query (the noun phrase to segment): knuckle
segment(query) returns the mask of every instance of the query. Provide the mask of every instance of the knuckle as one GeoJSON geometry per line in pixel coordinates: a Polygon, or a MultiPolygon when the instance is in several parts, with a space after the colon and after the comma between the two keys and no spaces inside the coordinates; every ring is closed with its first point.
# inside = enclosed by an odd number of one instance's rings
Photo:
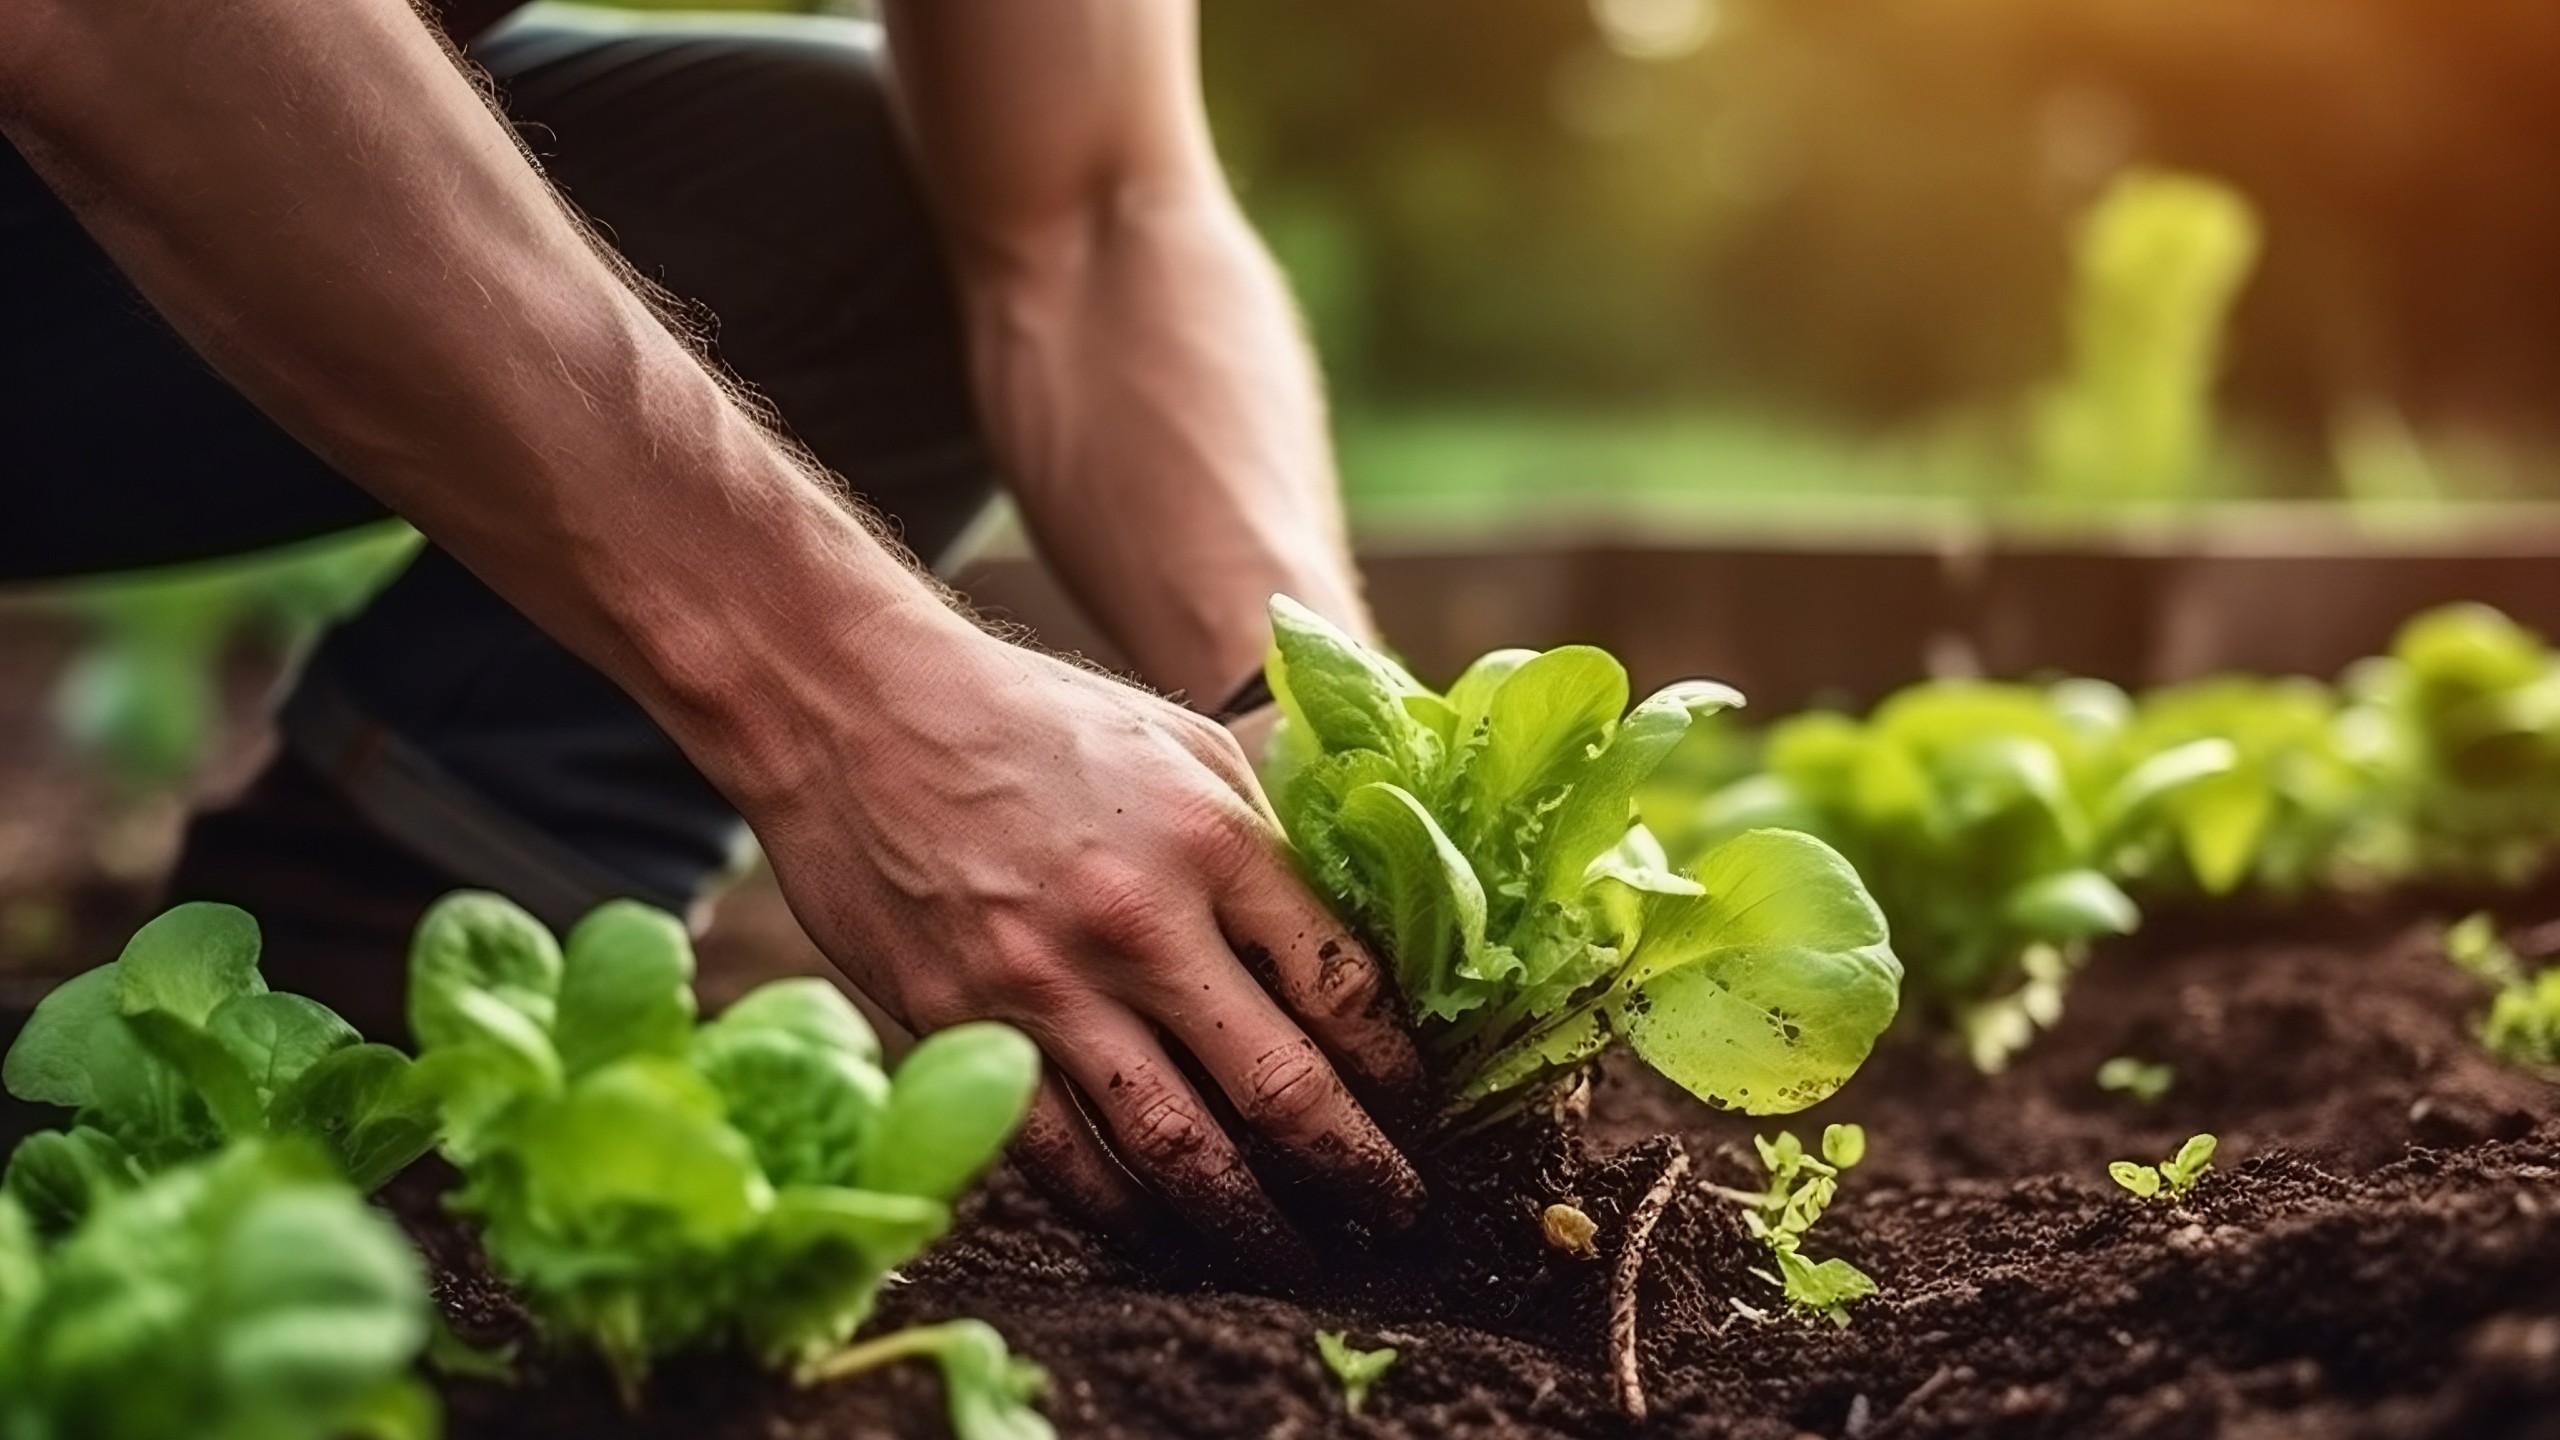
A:
{"type": "Polygon", "coordinates": [[[1110,864],[1085,866],[1074,878],[1074,902],[1084,928],[1100,938],[1124,944],[1150,940],[1164,929],[1167,888],[1160,880],[1132,868],[1110,864]]]}
{"type": "Polygon", "coordinates": [[[1334,1018],[1364,1018],[1377,1012],[1386,996],[1382,966],[1364,952],[1340,940],[1328,940],[1319,948],[1316,987],[1318,1000],[1334,1018]]]}
{"type": "Polygon", "coordinates": [[[1272,857],[1270,837],[1259,817],[1232,795],[1206,796],[1175,814],[1174,825],[1178,839],[1194,863],[1213,875],[1240,875],[1272,857]]]}
{"type": "Polygon", "coordinates": [[[1176,1167],[1200,1157],[1209,1145],[1208,1124],[1198,1109],[1169,1087],[1157,1086],[1139,1102],[1130,1119],[1127,1143],[1133,1159],[1147,1168],[1176,1167]]]}
{"type": "Polygon", "coordinates": [[[1245,1093],[1240,1108],[1256,1128],[1279,1133],[1301,1132],[1313,1126],[1323,1115],[1337,1088],[1331,1073],[1307,1041],[1300,1040],[1271,1051],[1255,1063],[1246,1080],[1245,1093]]]}

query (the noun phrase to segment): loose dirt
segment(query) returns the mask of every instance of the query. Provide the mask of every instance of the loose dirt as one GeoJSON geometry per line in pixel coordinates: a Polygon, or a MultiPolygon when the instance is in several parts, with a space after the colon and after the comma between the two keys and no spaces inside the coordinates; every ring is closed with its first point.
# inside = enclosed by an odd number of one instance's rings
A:
{"type": "MultiPolygon", "coordinates": [[[[1639,1290],[1639,1352],[1654,1434],[1760,1440],[1956,1437],[2560,1437],[2560,1088],[2489,1061],[2469,1039],[2481,991],[2441,957],[2432,923],[2403,907],[2171,918],[2093,962],[2058,1029],[2003,1074],[1986,1078],[1926,1040],[1894,1039],[1839,1097],[1786,1122],[1713,1114],[1631,1065],[1604,1069],[1580,1150],[1523,1129],[1431,1161],[1435,1216],[1415,1234],[1337,1259],[1326,1271],[1143,1267],[1064,1222],[1027,1185],[999,1176],[954,1235],[887,1296],[880,1325],[968,1314],[989,1320],[1053,1375],[1046,1409],[1066,1436],[1604,1436],[1628,1434],[1607,1374],[1605,1289],[1627,1213],[1680,1144],[1696,1165],[1652,1237],[1639,1290]],[[1846,1329],[1787,1314],[1732,1206],[1702,1186],[1755,1184],[1747,1138],[1789,1125],[1808,1137],[1830,1119],[1862,1122],[1871,1144],[1808,1250],[1854,1260],[1882,1285],[1846,1329]],[[2222,1138],[2219,1165],[2182,1203],[2135,1203],[2106,1178],[2109,1159],[2158,1160],[2200,1129],[2222,1138]],[[1320,1326],[1403,1352],[1356,1418],[1347,1415],[1311,1344],[1320,1326]],[[2098,1088],[2095,1069],[2115,1054],[2170,1064],[2175,1084],[2152,1106],[2098,1088]],[[1599,1224],[1597,1259],[1569,1259],[1543,1244],[1538,1214],[1554,1200],[1575,1201],[1599,1224]]],[[[787,1440],[943,1432],[937,1386],[926,1369],[801,1393],[714,1359],[662,1371],[643,1417],[624,1416],[592,1364],[536,1357],[525,1389],[462,1381],[449,1387],[456,1440],[565,1435],[787,1440]]],[[[426,1176],[405,1188],[401,1207],[437,1255],[448,1312],[474,1339],[524,1339],[524,1322],[428,1200],[426,1176]]],[[[2516,909],[2518,923],[2560,916],[2556,898],[2516,909]]]]}

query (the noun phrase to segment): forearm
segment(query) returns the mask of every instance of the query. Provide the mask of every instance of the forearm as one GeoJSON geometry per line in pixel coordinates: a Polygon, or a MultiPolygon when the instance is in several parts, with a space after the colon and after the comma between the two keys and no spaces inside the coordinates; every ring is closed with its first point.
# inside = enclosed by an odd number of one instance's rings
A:
{"type": "Polygon", "coordinates": [[[1346,546],[1316,371],[1280,275],[1220,184],[1098,200],[1088,229],[977,273],[966,285],[982,407],[1033,534],[1066,582],[1151,680],[1214,702],[1258,667],[1267,641],[1266,599],[1284,591],[1360,631],[1368,628],[1346,546]]]}
{"type": "Polygon", "coordinates": [[[741,711],[740,695],[766,697],[761,713],[785,709],[792,674],[836,673],[826,652],[871,617],[932,608],[931,596],[768,437],[585,238],[427,30],[398,0],[224,0],[220,5],[107,0],[0,0],[0,126],[57,187],[155,306],[253,401],[640,698],[733,793],[787,785],[788,727],[741,711]]]}

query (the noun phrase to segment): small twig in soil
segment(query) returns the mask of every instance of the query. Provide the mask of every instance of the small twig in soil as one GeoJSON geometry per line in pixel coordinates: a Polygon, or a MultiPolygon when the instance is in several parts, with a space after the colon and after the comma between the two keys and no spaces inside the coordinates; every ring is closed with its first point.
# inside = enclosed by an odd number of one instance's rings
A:
{"type": "Polygon", "coordinates": [[[1613,1374],[1620,1411],[1629,1421],[1640,1423],[1647,1417],[1647,1403],[1643,1392],[1638,1347],[1638,1284],[1651,1233],[1690,1167],[1689,1155],[1674,1140],[1672,1152],[1657,1180],[1629,1215],[1611,1281],[1608,1329],[1613,1374]]]}
{"type": "Polygon", "coordinates": [[[1976,1377],[1969,1366],[1942,1366],[1900,1401],[1873,1426],[1859,1433],[1859,1440],[1882,1440],[1902,1428],[1916,1416],[1920,1408],[1952,1384],[1971,1381],[1976,1377]]]}

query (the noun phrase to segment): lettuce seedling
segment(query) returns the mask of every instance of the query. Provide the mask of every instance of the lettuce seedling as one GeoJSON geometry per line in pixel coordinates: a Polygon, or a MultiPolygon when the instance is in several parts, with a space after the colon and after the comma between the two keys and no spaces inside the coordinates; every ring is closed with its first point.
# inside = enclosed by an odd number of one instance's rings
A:
{"type": "Polygon", "coordinates": [[[2101,1063],[2095,1074],[2095,1083],[2103,1090],[2128,1095],[2144,1105],[2154,1104],[2163,1099],[2175,1083],[2176,1073],[2172,1066],[2164,1062],[2146,1062],[2132,1056],[2115,1056],[2101,1063]]]}
{"type": "Polygon", "coordinates": [[[1833,1258],[1815,1262],[1802,1253],[1803,1240],[1836,1196],[1840,1175],[1864,1159],[1866,1140],[1861,1126],[1833,1124],[1824,1129],[1820,1156],[1807,1152],[1792,1132],[1781,1132],[1773,1139],[1754,1136],[1754,1146],[1769,1176],[1766,1188],[1757,1192],[1718,1189],[1719,1193],[1742,1204],[1746,1228],[1769,1247],[1777,1272],[1753,1271],[1781,1289],[1789,1303],[1804,1314],[1822,1317],[1843,1328],[1850,1323],[1850,1307],[1876,1291],[1874,1280],[1845,1259],[1833,1258]]]}
{"type": "Polygon", "coordinates": [[[1315,1343],[1321,1359],[1340,1387],[1346,1411],[1355,1415],[1359,1413],[1370,1391],[1399,1357],[1399,1350],[1393,1346],[1365,1349],[1352,1346],[1342,1332],[1319,1330],[1315,1332],[1315,1343]]]}
{"type": "Polygon", "coordinates": [[[258,973],[259,932],[251,916],[231,906],[197,903],[175,907],[140,928],[117,960],[74,978],[44,997],[0,1066],[0,1081],[20,1100],[72,1108],[71,1129],[32,1136],[12,1156],[4,1183],[46,1234],[67,1229],[101,1198],[226,1143],[271,1135],[300,1135],[321,1146],[360,1190],[374,1189],[423,1153],[434,1140],[434,1105],[412,1082],[410,1059],[388,1046],[366,1043],[341,1017],[306,997],[269,991],[258,973]]]}
{"type": "Polygon", "coordinates": [[[2084,681],[2044,687],[1951,681],[1914,686],[1891,697],[1865,722],[1826,712],[1792,718],[1771,729],[1763,772],[1707,800],[1717,833],[1770,825],[1804,830],[1836,846],[1876,895],[1926,1011],[1960,1032],[1978,1066],[1992,1070],[2059,1016],[2063,989],[2094,939],[2131,932],[2139,911],[2111,876],[2112,862],[2170,798],[2232,767],[2231,746],[2214,738],[2175,746],[2121,767],[2115,747],[2130,717],[2129,701],[2115,687],[2084,681]]]}
{"type": "Polygon", "coordinates": [[[2351,746],[2342,732],[2339,703],[2331,688],[2306,678],[2223,677],[2146,692],[2116,746],[2115,764],[2128,773],[2160,756],[2212,741],[2228,747],[2229,767],[2159,794],[2110,865],[2138,890],[2221,897],[2247,884],[2287,897],[2344,878],[2377,814],[2382,779],[2376,758],[2351,746]]]}
{"type": "Polygon", "coordinates": [[[100,1197],[56,1248],[40,1253],[23,1210],[0,1195],[0,1435],[91,1440],[431,1440],[438,1428],[434,1399],[412,1373],[434,1316],[420,1262],[398,1229],[367,1207],[318,1149],[296,1140],[241,1142],[100,1197]]]}
{"type": "MultiPolygon", "coordinates": [[[[488,1255],[549,1330],[595,1347],[634,1399],[652,1360],[678,1350],[735,1343],[812,1381],[847,1368],[829,1359],[868,1315],[883,1278],[948,1228],[951,1202],[996,1155],[1021,1119],[1039,1074],[1038,1052],[1019,1033],[992,1023],[957,1026],[924,1039],[891,1079],[880,1070],[877,1038],[839,991],[812,978],[760,986],[709,1023],[696,1024],[691,943],[675,918],[632,902],[611,902],[585,917],[562,947],[534,917],[494,894],[447,896],[423,920],[412,951],[409,1004],[422,1078],[442,1100],[444,1151],[465,1177],[455,1205],[482,1222],[488,1255]]],[[[954,1423],[968,1440],[1046,1431],[1044,1423],[988,1378],[970,1341],[902,1343],[942,1360],[954,1423]]]]}
{"type": "Polygon", "coordinates": [[[2444,939],[2446,953],[2457,965],[2494,987],[2491,1005],[2476,1031],[2483,1048],[2509,1063],[2538,1068],[2560,1067],[2560,966],[2531,971],[2499,933],[2494,918],[2485,912],[2471,915],[2447,928],[2444,939]]]}
{"type": "Polygon", "coordinates": [[[2560,840],[2550,818],[2560,807],[2560,660],[2539,636],[2486,606],[2463,603],[2414,617],[2399,633],[2389,655],[2364,662],[2349,672],[2348,738],[2387,775],[2397,829],[2397,864],[2430,878],[2468,884],[2517,885],[2531,879],[2552,862],[2560,840]]]}
{"type": "Polygon", "coordinates": [[[2159,1196],[2174,1200],[2187,1194],[2209,1170],[2218,1146],[2217,1138],[2210,1134],[2197,1134],[2186,1141],[2174,1156],[2154,1166],[2119,1160],[2109,1164],[2109,1175],[2122,1187],[2139,1199],[2148,1200],[2159,1196]]]}
{"type": "Polygon", "coordinates": [[[1614,658],[1589,646],[1495,652],[1476,662],[1442,695],[1284,596],[1276,598],[1270,677],[1285,718],[1272,747],[1267,788],[1313,886],[1382,946],[1434,1060],[1462,1109],[1521,1094],[1621,1039],[1654,1068],[1710,1104],[1757,1113],[1792,1111],[1828,1095],[1861,1064],[1897,1007],[1900,972],[1875,905],[1841,856],[1809,836],[1775,831],[1739,835],[1677,872],[1633,814],[1634,791],[1700,716],[1740,703],[1735,691],[1706,681],[1673,685],[1628,710],[1628,677],[1614,658]]]}

